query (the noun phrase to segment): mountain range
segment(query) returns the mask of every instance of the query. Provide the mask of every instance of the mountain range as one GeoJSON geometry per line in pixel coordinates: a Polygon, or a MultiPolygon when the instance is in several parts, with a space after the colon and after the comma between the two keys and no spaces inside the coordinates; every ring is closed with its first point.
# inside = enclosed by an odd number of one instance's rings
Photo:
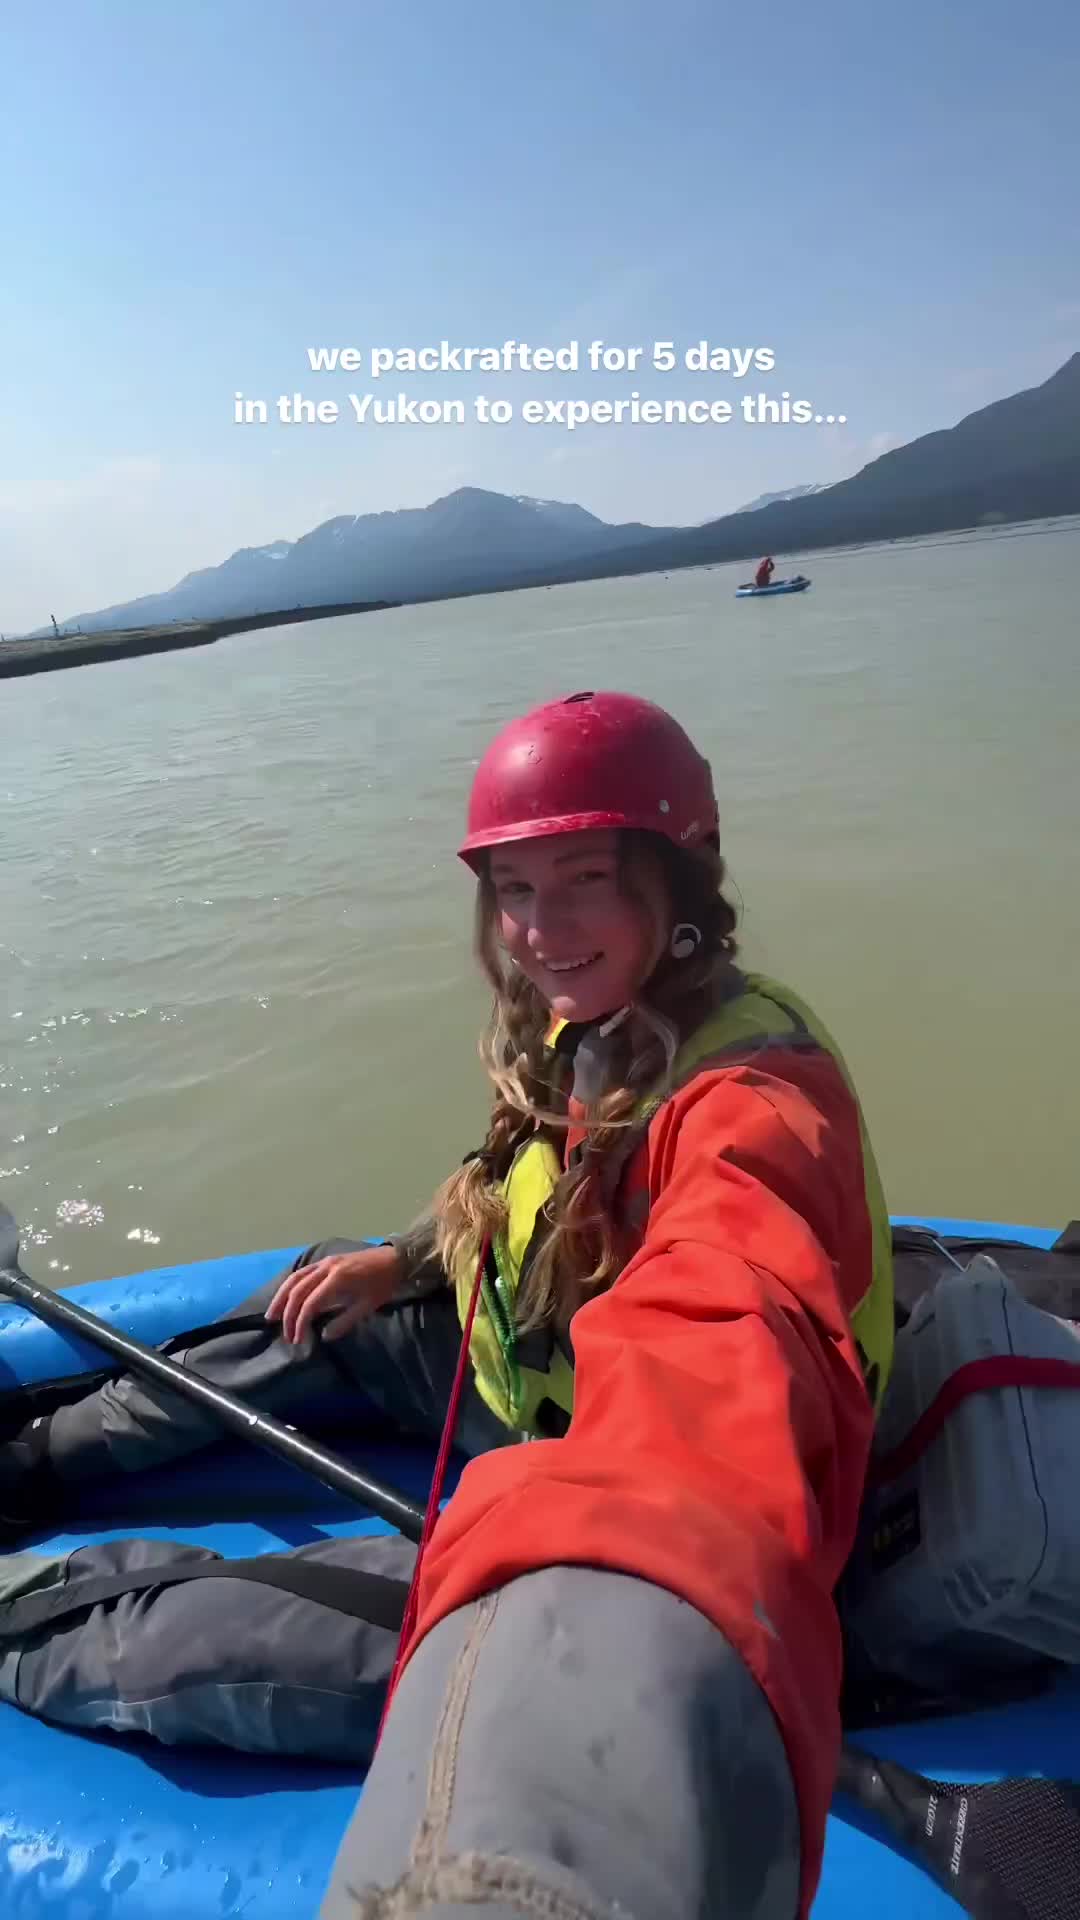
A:
{"type": "Polygon", "coordinates": [[[1075,354],[1043,384],[992,403],[945,429],[882,454],[846,481],[763,495],[737,512],[688,528],[606,523],[579,505],[463,487],[422,508],[338,516],[294,540],[240,550],[221,564],[188,574],[169,590],[65,620],[85,633],[359,601],[415,601],[506,588],[615,575],[925,534],[984,523],[1080,512],[1080,353],[1075,354]]]}
{"type": "Polygon", "coordinates": [[[597,559],[622,547],[637,547],[663,531],[640,523],[612,526],[578,505],[463,487],[423,508],[337,516],[291,542],[283,540],[261,547],[240,549],[220,565],[190,573],[171,589],[64,621],[64,629],[77,625],[85,632],[227,617],[279,609],[365,601],[404,601],[443,597],[518,583],[524,573],[597,559]]]}

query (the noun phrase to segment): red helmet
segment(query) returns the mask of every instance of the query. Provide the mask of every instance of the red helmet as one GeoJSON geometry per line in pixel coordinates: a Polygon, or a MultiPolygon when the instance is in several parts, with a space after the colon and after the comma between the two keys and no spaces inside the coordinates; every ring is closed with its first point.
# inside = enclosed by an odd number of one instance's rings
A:
{"type": "Polygon", "coordinates": [[[679,847],[693,849],[718,831],[718,815],[710,768],[678,723],[665,710],[646,700],[616,692],[582,692],[540,706],[509,723],[490,744],[479,765],[469,798],[467,833],[458,853],[475,871],[478,852],[504,842],[600,828],[638,828],[660,833],[679,847]]]}

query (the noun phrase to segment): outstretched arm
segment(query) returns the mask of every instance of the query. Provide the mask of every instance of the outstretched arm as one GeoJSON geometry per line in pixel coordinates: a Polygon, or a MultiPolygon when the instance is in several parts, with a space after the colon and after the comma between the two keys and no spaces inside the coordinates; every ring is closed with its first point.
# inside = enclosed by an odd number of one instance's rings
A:
{"type": "MultiPolygon", "coordinates": [[[[797,1902],[754,1905],[784,1850],[784,1806],[798,1800],[798,1910],[807,1912],[817,1881],[839,1744],[840,1632],[831,1594],[853,1541],[873,1422],[849,1317],[869,1285],[870,1241],[856,1105],[826,1054],[769,1055],[768,1073],[746,1066],[701,1075],[659,1111],[649,1138],[650,1215],[644,1244],[611,1290],[575,1315],[575,1414],[566,1438],[502,1451],[473,1462],[435,1532],[425,1567],[417,1632],[360,1817],[383,1773],[420,1757],[406,1736],[428,1710],[437,1720],[464,1691],[482,1705],[459,1725],[457,1788],[481,1823],[447,1828],[450,1852],[480,1843],[482,1806],[515,1800],[484,1728],[497,1700],[531,1759],[518,1784],[549,1810],[585,1787],[574,1771],[583,1750],[597,1753],[592,1809],[595,1901],[620,1898],[602,1838],[615,1832],[661,1854],[677,1830],[696,1867],[669,1912],[788,1917],[797,1902]],[[751,1779],[772,1811],[769,1845],[732,1782],[751,1779]],[[701,1701],[701,1725],[671,1705],[672,1671],[694,1669],[685,1699],[701,1701]],[[573,1712],[552,1723],[558,1661],[574,1671],[573,1712]],[[644,1741],[653,1763],[643,1775],[627,1756],[644,1741]],[[652,1744],[632,1717],[640,1708],[652,1729],[652,1744]],[[612,1659],[624,1696],[613,1708],[612,1659]]],[[[547,1814],[532,1837],[548,1865],[560,1858],[547,1814]]]]}

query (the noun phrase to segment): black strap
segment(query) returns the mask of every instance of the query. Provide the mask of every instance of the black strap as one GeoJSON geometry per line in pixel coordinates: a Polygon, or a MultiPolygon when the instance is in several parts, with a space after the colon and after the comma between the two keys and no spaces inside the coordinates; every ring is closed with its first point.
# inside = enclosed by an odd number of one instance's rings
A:
{"type": "Polygon", "coordinates": [[[366,1571],[272,1554],[231,1561],[220,1556],[193,1563],[166,1563],[116,1574],[78,1576],[64,1583],[35,1591],[0,1604],[0,1644],[17,1642],[97,1604],[125,1595],[208,1577],[248,1580],[270,1586],[393,1632],[401,1629],[409,1585],[404,1581],[366,1571]]]}

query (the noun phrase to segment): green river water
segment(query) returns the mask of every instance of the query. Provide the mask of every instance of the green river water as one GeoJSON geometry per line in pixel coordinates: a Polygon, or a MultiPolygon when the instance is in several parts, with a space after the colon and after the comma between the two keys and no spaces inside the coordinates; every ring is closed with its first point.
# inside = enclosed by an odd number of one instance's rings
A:
{"type": "Polygon", "coordinates": [[[3,682],[3,887],[0,917],[0,1195],[22,1221],[27,1267],[61,1284],[253,1247],[388,1230],[407,1220],[479,1135],[486,1099],[474,1044],[487,1004],[469,958],[470,880],[452,854],[474,762],[501,720],[542,697],[590,686],[632,689],[669,705],[714,762],[725,852],[743,906],[743,953],[811,998],[838,1037],[859,1082],[892,1208],[1059,1225],[1080,1212],[1080,643],[1074,570],[1080,551],[1077,522],[965,540],[802,559],[814,587],[803,597],[736,602],[745,565],[470,599],[236,637],[211,648],[3,682]]]}

